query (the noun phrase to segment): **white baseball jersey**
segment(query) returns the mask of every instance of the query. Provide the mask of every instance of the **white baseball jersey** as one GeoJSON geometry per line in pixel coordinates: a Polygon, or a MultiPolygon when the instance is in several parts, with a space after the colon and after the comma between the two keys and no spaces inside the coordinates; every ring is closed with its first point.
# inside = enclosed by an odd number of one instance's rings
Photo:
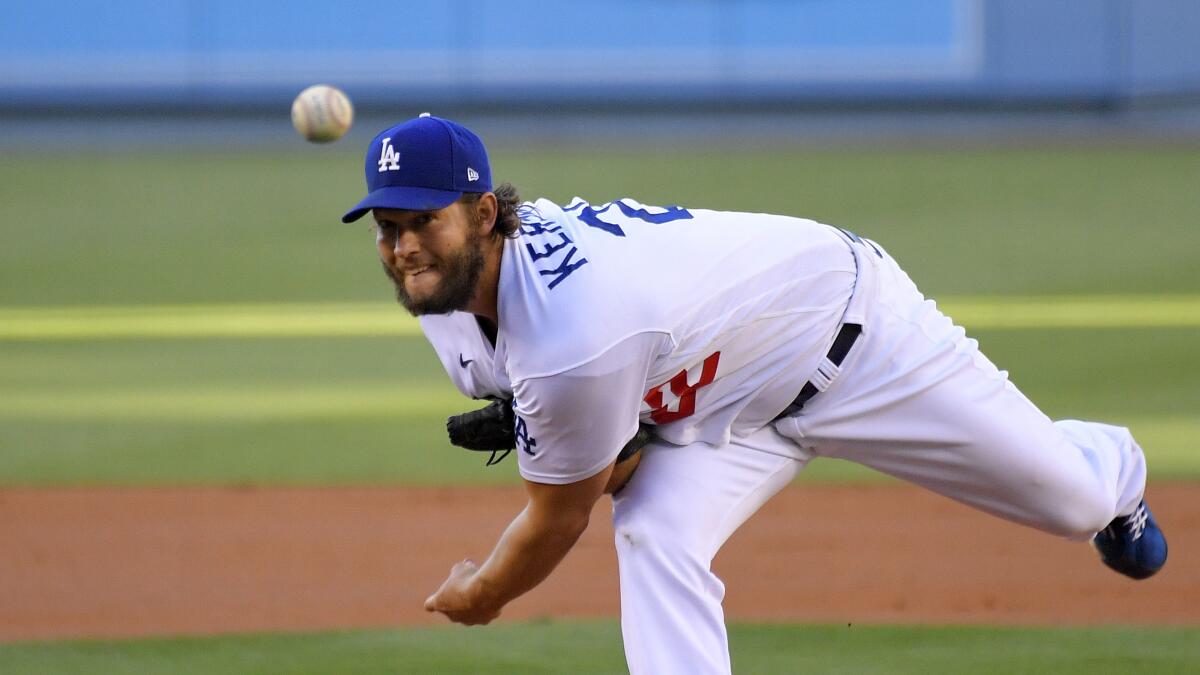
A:
{"type": "Polygon", "coordinates": [[[419,319],[423,332],[435,351],[444,368],[458,390],[466,396],[476,399],[512,398],[511,387],[502,369],[495,368],[495,348],[481,330],[474,315],[466,312],[452,312],[444,315],[423,315],[419,319]]]}
{"type": "Polygon", "coordinates": [[[750,432],[770,422],[794,398],[812,372],[813,345],[827,349],[841,321],[856,280],[856,262],[844,233],[813,221],[772,215],[651,207],[626,199],[596,207],[578,198],[565,208],[543,199],[520,207],[521,235],[505,242],[498,291],[499,329],[495,348],[497,379],[510,381],[516,399],[518,456],[522,476],[538,483],[569,483],[589,477],[611,462],[641,421],[657,425],[660,438],[681,445],[699,441],[716,446],[725,444],[732,434],[750,432]]]}

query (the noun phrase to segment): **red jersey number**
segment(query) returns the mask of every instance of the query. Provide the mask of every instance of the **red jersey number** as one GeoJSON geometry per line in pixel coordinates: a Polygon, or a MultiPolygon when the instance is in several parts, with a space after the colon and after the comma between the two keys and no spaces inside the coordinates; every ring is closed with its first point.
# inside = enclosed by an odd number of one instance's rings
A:
{"type": "Polygon", "coordinates": [[[715,381],[720,352],[714,352],[703,361],[699,377],[695,383],[689,383],[689,374],[687,370],[680,371],[667,382],[651,388],[643,399],[651,409],[650,419],[657,424],[664,424],[688,417],[695,413],[695,399],[697,390],[715,381]],[[673,400],[665,402],[664,387],[669,387],[673,400]],[[670,409],[673,402],[675,410],[670,409]]]}

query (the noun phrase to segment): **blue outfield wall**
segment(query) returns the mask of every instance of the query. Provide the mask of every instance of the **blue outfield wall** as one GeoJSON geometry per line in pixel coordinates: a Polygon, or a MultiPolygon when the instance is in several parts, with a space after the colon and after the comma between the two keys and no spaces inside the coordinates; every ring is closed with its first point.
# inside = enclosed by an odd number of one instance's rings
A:
{"type": "Polygon", "coordinates": [[[756,101],[872,102],[938,100],[1120,104],[1147,95],[1192,95],[1200,92],[1200,2],[1193,0],[603,0],[588,3],[541,0],[446,0],[442,2],[267,0],[0,0],[0,106],[76,105],[143,101],[185,106],[274,105],[314,82],[331,82],[346,88],[361,106],[415,98],[463,103],[736,103],[756,101]]]}

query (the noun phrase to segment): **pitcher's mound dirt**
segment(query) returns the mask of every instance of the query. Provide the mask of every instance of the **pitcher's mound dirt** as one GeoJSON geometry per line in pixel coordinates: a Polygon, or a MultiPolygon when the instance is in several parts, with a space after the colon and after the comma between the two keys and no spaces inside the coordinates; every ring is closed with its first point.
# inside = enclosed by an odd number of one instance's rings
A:
{"type": "MultiPolygon", "coordinates": [[[[488,488],[228,489],[0,489],[0,640],[328,629],[446,622],[422,611],[423,599],[441,583],[453,562],[468,556],[481,560],[524,500],[519,488],[488,488]]],[[[1008,524],[909,486],[791,487],[772,501],[729,542],[715,565],[727,585],[726,608],[730,619],[917,623],[1200,623],[1200,486],[1156,485],[1149,491],[1155,511],[1171,542],[1171,562],[1159,576],[1144,582],[1127,581],[1102,567],[1089,547],[1008,524]]],[[[608,499],[598,505],[590,531],[548,582],[506,609],[502,621],[544,617],[615,617],[619,609],[608,499]]]]}

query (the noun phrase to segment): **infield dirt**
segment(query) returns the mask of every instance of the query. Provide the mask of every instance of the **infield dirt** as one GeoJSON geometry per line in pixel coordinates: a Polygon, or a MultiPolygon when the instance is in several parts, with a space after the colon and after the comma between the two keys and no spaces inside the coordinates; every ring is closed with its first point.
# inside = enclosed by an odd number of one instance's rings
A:
{"type": "MultiPolygon", "coordinates": [[[[481,560],[524,500],[520,488],[96,489],[4,489],[0,496],[0,640],[140,636],[347,628],[444,623],[422,610],[423,599],[442,582],[452,563],[466,556],[481,560]]],[[[793,486],[774,499],[728,543],[715,564],[727,587],[726,610],[730,619],[912,623],[1077,624],[1200,624],[1200,485],[1152,485],[1148,495],[1171,544],[1171,561],[1160,575],[1143,583],[1126,580],[1102,567],[1087,544],[1066,541],[1003,522],[912,487],[893,485],[862,487],[793,486]]],[[[616,568],[607,498],[599,504],[584,539],[546,583],[507,608],[501,620],[616,616],[619,611],[616,568]]]]}

